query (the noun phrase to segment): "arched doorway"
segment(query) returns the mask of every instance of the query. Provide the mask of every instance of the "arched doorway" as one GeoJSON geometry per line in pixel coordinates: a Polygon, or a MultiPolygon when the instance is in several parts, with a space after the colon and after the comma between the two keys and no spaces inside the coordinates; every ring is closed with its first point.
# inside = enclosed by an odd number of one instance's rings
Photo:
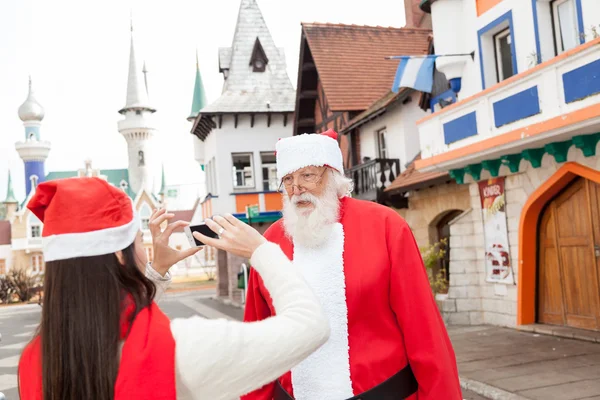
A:
{"type": "MultiPolygon", "coordinates": [[[[552,246],[547,244],[556,236],[556,225],[552,224],[559,224],[561,229],[563,224],[551,212],[547,215],[546,211],[562,201],[568,201],[577,191],[579,197],[572,200],[574,202],[582,198],[582,192],[578,188],[576,181],[581,177],[586,183],[586,199],[592,218],[591,224],[594,230],[594,240],[597,245],[600,234],[597,226],[600,221],[597,204],[600,194],[598,187],[600,183],[600,171],[572,162],[567,162],[552,176],[532,193],[523,208],[519,228],[519,261],[518,278],[517,325],[531,324],[537,322],[544,322],[545,318],[537,318],[541,313],[552,314],[551,308],[545,308],[540,312],[541,303],[547,301],[554,302],[556,298],[546,296],[548,300],[538,293],[540,289],[540,273],[538,273],[538,258],[547,257],[542,260],[544,271],[547,275],[541,281],[541,285],[547,285],[552,271],[563,273],[563,269],[556,267],[552,268],[550,257],[555,253],[562,252],[573,254],[578,253],[577,246],[569,246],[569,244],[577,243],[576,239],[561,240],[561,244],[552,246]],[[593,195],[597,202],[588,200],[593,195]],[[542,243],[546,248],[542,254],[541,250],[542,243]],[[595,185],[595,190],[588,190],[595,185]]],[[[569,286],[575,283],[570,279],[565,286],[561,284],[561,291],[566,290],[578,292],[581,288],[569,286]]],[[[595,247],[590,247],[588,255],[597,260],[595,247]]],[[[581,212],[580,207],[571,205],[571,212],[581,212]]],[[[571,302],[572,310],[576,310],[579,304],[571,302]]],[[[578,237],[578,232],[571,227],[574,237],[578,237]]],[[[567,217],[569,221],[566,225],[573,225],[572,219],[567,217]]],[[[546,294],[553,289],[544,289],[546,294]]],[[[598,265],[594,276],[598,276],[598,265]]],[[[594,279],[588,276],[585,280],[594,279]]],[[[561,300],[561,307],[565,307],[561,300]]],[[[555,254],[553,260],[557,259],[555,254]]]]}
{"type": "Polygon", "coordinates": [[[577,178],[559,194],[547,204],[542,214],[539,233],[538,282],[538,296],[537,315],[538,322],[556,325],[562,325],[585,329],[600,330],[600,295],[598,275],[598,267],[600,263],[600,185],[583,178],[577,178]]]}
{"type": "MultiPolygon", "coordinates": [[[[447,283],[449,284],[450,280],[450,227],[449,223],[464,211],[459,210],[449,210],[439,215],[432,222],[430,232],[430,239],[432,239],[433,243],[440,243],[440,249],[445,251],[444,255],[438,262],[437,268],[433,268],[432,272],[435,277],[438,273],[442,272],[447,283]]],[[[443,293],[447,293],[447,286],[446,289],[441,292],[443,293]]]]}

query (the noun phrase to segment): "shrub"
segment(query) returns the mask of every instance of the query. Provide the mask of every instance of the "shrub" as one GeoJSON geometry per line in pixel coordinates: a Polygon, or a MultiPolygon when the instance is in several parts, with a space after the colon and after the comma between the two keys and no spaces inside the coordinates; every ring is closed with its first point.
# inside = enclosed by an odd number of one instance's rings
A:
{"type": "Polygon", "coordinates": [[[436,268],[439,264],[439,260],[444,258],[446,252],[444,249],[447,244],[447,239],[442,239],[442,240],[433,244],[420,248],[420,250],[429,278],[429,282],[434,295],[445,291],[448,286],[448,282],[445,277],[445,271],[442,269],[436,272],[436,268]]]}
{"type": "Polygon", "coordinates": [[[21,302],[27,302],[38,292],[41,282],[40,275],[30,275],[25,269],[19,268],[14,268],[8,274],[8,280],[14,291],[14,292],[21,302]]]}
{"type": "Polygon", "coordinates": [[[11,283],[8,278],[9,277],[4,276],[0,278],[0,303],[10,303],[15,293],[15,291],[11,283]]]}

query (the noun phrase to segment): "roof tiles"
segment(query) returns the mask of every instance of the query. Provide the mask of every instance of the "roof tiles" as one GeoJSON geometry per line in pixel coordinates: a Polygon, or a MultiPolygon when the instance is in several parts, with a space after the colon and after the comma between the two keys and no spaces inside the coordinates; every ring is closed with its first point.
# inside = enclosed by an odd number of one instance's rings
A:
{"type": "Polygon", "coordinates": [[[428,29],[359,26],[353,25],[310,23],[302,23],[303,31],[308,43],[331,109],[333,111],[351,111],[364,110],[387,93],[391,88],[398,63],[398,60],[386,60],[385,56],[412,55],[428,54],[429,38],[432,32],[428,29]]]}

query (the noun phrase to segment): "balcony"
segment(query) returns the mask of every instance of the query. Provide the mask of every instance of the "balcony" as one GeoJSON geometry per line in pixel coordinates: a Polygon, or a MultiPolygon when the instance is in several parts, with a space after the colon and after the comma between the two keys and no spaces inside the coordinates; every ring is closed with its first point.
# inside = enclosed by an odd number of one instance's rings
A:
{"type": "Polygon", "coordinates": [[[32,237],[28,238],[28,243],[29,247],[41,247],[42,245],[42,238],[40,237],[32,237]]]}
{"type": "Polygon", "coordinates": [[[354,184],[353,196],[359,199],[383,203],[384,193],[384,189],[391,184],[400,172],[400,159],[375,159],[358,165],[346,170],[344,175],[353,180],[354,184]]]}
{"type": "Polygon", "coordinates": [[[42,237],[27,237],[25,238],[12,239],[12,250],[16,251],[19,250],[23,250],[27,253],[38,251],[41,251],[43,246],[42,237]]]}
{"type": "Polygon", "coordinates": [[[500,167],[504,166],[517,173],[521,159],[529,161],[535,169],[542,154],[548,153],[554,156],[557,162],[563,162],[569,147],[574,145],[582,150],[586,156],[595,153],[595,135],[600,129],[600,39],[595,39],[558,56],[422,119],[418,123],[422,159],[416,162],[417,169],[424,172],[437,170],[458,171],[460,176],[466,172],[477,178],[482,168],[489,171],[491,176],[497,176],[500,167]]]}

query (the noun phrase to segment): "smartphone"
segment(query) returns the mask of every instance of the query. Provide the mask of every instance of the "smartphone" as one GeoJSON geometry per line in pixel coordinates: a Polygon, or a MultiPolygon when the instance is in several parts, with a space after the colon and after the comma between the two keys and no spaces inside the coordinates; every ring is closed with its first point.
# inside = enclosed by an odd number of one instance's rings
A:
{"type": "Polygon", "coordinates": [[[193,232],[198,232],[205,236],[212,238],[218,238],[218,234],[214,232],[204,223],[197,225],[193,225],[184,227],[184,231],[189,242],[191,247],[198,247],[206,245],[200,241],[193,236],[193,232]]]}

